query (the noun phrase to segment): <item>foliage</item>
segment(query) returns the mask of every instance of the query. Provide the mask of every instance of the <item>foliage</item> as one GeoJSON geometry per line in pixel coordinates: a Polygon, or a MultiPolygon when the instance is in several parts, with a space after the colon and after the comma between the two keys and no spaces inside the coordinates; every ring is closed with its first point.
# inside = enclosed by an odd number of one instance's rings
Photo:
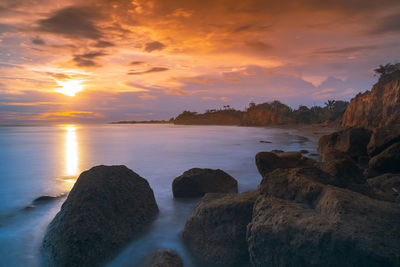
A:
{"type": "Polygon", "coordinates": [[[380,79],[384,78],[393,74],[400,71],[400,63],[390,64],[392,63],[388,63],[385,65],[379,65],[379,67],[375,69],[374,70],[375,74],[380,76],[379,77],[380,79]]]}

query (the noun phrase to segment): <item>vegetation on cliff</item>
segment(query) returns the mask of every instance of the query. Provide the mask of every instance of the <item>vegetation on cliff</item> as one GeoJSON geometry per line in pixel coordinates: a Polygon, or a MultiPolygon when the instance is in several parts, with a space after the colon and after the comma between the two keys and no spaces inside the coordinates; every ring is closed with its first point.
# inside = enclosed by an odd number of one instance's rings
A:
{"type": "Polygon", "coordinates": [[[328,100],[324,107],[316,106],[309,108],[306,106],[300,106],[298,109],[294,109],[276,100],[275,101],[258,104],[251,102],[245,111],[235,110],[228,105],[219,110],[213,109],[201,114],[189,111],[185,111],[176,117],[174,121],[175,124],[217,125],[232,125],[255,126],[263,126],[293,123],[320,123],[328,121],[333,122],[341,120],[343,114],[349,102],[343,101],[328,100]]]}

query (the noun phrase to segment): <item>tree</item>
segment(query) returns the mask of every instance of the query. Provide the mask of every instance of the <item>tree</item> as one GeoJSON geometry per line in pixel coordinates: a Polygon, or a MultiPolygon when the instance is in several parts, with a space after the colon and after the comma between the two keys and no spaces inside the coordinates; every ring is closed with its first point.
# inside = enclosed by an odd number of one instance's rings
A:
{"type": "Polygon", "coordinates": [[[326,108],[330,110],[334,109],[335,105],[335,102],[337,101],[333,100],[326,100],[328,101],[324,103],[326,108]]]}
{"type": "Polygon", "coordinates": [[[400,71],[400,63],[390,64],[392,63],[388,63],[385,65],[379,65],[379,67],[375,69],[374,68],[375,75],[379,75],[380,78],[393,73],[397,71],[400,71]]]}

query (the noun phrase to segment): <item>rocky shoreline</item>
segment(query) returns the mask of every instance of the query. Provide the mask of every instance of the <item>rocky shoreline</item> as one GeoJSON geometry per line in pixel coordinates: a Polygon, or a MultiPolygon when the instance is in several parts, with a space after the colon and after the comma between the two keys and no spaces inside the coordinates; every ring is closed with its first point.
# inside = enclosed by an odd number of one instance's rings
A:
{"type": "MultiPolygon", "coordinates": [[[[260,152],[255,157],[255,162],[263,180],[256,190],[237,194],[237,180],[221,170],[203,169],[196,168],[189,170],[174,180],[172,187],[174,197],[183,198],[203,197],[189,217],[182,232],[182,238],[193,255],[210,265],[241,266],[398,266],[400,262],[400,162],[398,150],[400,143],[400,132],[394,133],[393,129],[378,128],[372,131],[362,128],[348,128],[320,138],[318,149],[324,161],[318,161],[306,157],[300,152],[260,152]]],[[[43,266],[101,266],[116,255],[128,243],[138,237],[152,222],[159,212],[153,192],[146,180],[124,166],[97,166],[81,174],[60,211],[49,225],[41,248],[43,266]]],[[[142,260],[144,266],[184,266],[176,251],[160,250],[152,253],[142,260]]]]}

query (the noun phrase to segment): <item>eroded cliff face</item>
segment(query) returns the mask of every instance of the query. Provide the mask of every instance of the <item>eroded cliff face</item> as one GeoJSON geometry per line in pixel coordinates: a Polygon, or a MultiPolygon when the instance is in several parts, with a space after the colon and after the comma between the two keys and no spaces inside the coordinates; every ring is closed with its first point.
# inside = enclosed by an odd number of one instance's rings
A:
{"type": "Polygon", "coordinates": [[[352,99],[343,116],[342,125],[346,127],[359,127],[372,128],[393,125],[400,125],[400,71],[388,77],[381,78],[380,81],[373,86],[372,90],[358,95],[352,99]]]}
{"type": "Polygon", "coordinates": [[[248,111],[243,115],[243,118],[241,124],[241,125],[246,126],[267,126],[271,125],[282,124],[283,123],[283,119],[274,114],[273,112],[269,110],[257,109],[253,109],[248,111]]]}

